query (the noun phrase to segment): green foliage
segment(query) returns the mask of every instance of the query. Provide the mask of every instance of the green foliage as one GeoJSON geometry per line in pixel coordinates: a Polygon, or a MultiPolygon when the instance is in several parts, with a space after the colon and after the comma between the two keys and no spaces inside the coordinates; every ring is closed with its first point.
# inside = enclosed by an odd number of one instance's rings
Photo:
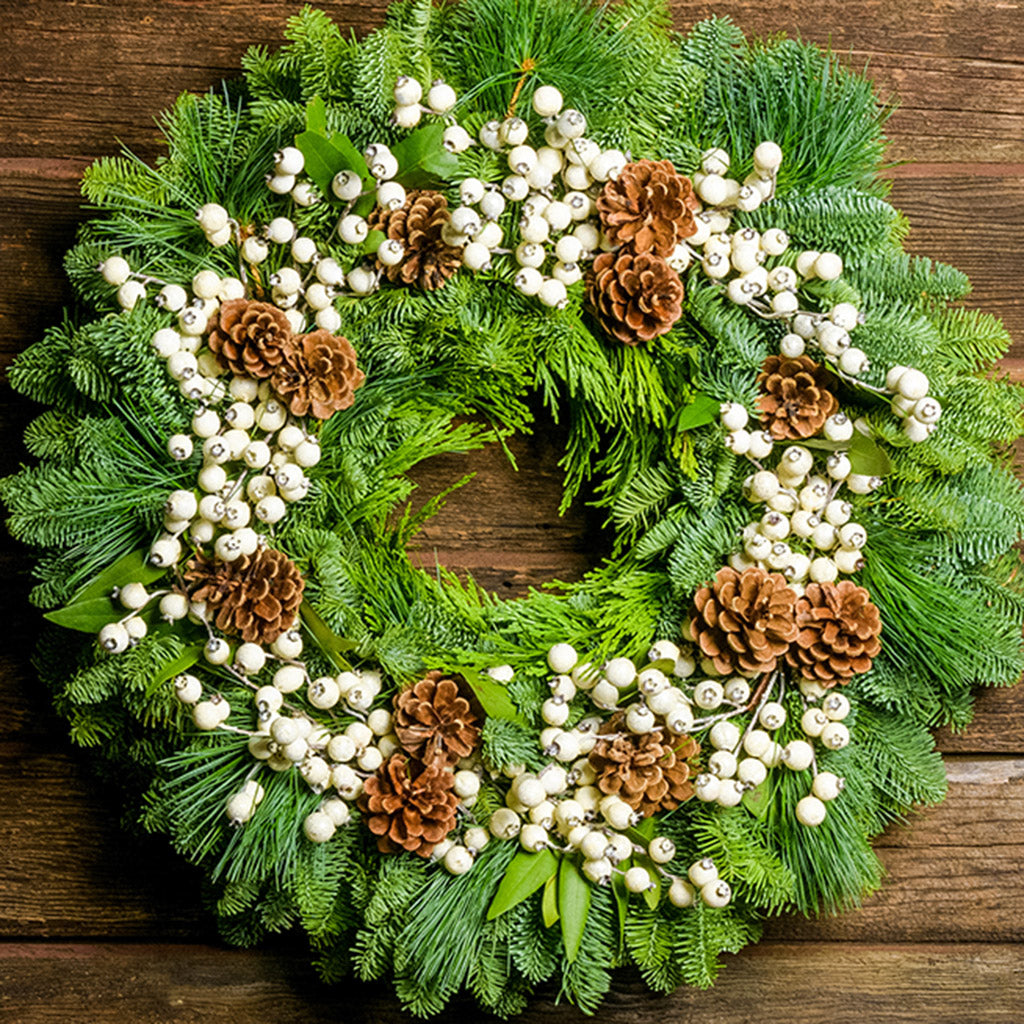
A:
{"type": "Polygon", "coordinates": [[[759,822],[749,814],[694,814],[692,822],[692,835],[703,854],[713,859],[721,875],[742,893],[744,900],[751,905],[773,910],[788,906],[793,900],[796,884],[791,868],[784,864],[769,848],[759,822]]]}

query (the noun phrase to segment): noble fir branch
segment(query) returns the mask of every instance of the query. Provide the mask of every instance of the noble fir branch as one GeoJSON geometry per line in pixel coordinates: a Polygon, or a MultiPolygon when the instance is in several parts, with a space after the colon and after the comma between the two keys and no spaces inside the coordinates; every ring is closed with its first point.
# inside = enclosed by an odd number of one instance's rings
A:
{"type": "Polygon", "coordinates": [[[722,966],[720,958],[723,953],[734,953],[760,937],[759,925],[728,909],[718,910],[698,905],[692,915],[679,916],[672,922],[673,942],[673,956],[684,983],[700,988],[707,988],[713,985],[722,966]]]}
{"type": "Polygon", "coordinates": [[[855,750],[842,751],[830,758],[828,769],[841,772],[843,754],[848,762],[862,762],[846,771],[859,770],[872,779],[879,796],[879,827],[884,827],[891,819],[901,817],[913,806],[940,802],[946,795],[945,766],[929,732],[909,716],[874,710],[869,706],[860,706],[857,721],[864,740],[855,750]]]}

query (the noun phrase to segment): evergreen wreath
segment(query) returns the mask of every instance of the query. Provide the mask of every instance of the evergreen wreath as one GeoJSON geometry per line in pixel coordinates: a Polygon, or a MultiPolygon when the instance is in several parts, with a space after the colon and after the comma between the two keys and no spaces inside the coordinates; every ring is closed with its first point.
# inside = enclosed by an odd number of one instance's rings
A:
{"type": "Polygon", "coordinates": [[[468,0],[455,4],[400,0],[382,29],[357,42],[312,8],[290,21],[287,47],[246,53],[243,79],[207,96],[183,95],[162,121],[168,153],[151,168],[128,153],[90,167],[82,191],[96,210],[66,260],[82,309],[26,350],[11,369],[12,385],[48,408],[25,431],[34,464],[0,483],[11,533],[36,551],[34,602],[50,610],[37,665],[77,743],[94,749],[142,799],[141,821],[208,872],[210,901],[230,942],[298,925],[307,931],[324,977],[393,978],[399,998],[416,1015],[435,1015],[460,988],[504,1017],[522,1010],[534,985],[549,983],[587,1012],[597,1009],[617,965],[634,964],[655,990],[713,983],[720,955],[756,940],[765,914],[847,908],[881,881],[869,837],[946,790],[930,728],[970,722],[974,686],[1013,684],[1021,674],[1024,597],[1014,546],[1024,527],[1024,497],[1011,469],[1011,443],[1024,431],[1022,391],[992,370],[1010,340],[993,317],[956,306],[969,284],[958,270],[903,253],[907,221],[883,199],[884,112],[867,81],[815,47],[792,41],[748,42],[728,20],[711,19],[678,36],[660,0],[468,0]],[[468,580],[411,567],[405,546],[445,495],[410,513],[408,469],[438,453],[467,451],[530,429],[542,411],[567,424],[564,506],[586,489],[615,532],[611,555],[581,581],[501,602],[468,580]]]}

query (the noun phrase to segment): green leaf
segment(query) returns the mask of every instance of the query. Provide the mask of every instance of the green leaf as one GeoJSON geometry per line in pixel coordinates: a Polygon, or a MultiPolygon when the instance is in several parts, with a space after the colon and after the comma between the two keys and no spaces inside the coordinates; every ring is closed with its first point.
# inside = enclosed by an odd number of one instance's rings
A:
{"type": "Polygon", "coordinates": [[[886,476],[891,470],[891,462],[886,452],[875,440],[857,431],[851,440],[847,449],[851,464],[853,473],[870,476],[886,476]]]}
{"type": "Polygon", "coordinates": [[[542,914],[545,927],[550,928],[558,921],[559,917],[557,898],[558,891],[556,874],[552,874],[545,883],[542,901],[542,914]]]}
{"type": "Polygon", "coordinates": [[[305,171],[314,182],[325,197],[334,196],[330,186],[334,177],[342,169],[350,169],[340,153],[323,134],[308,130],[295,136],[295,145],[303,153],[305,160],[305,171]]]}
{"type": "Polygon", "coordinates": [[[891,471],[891,462],[887,453],[874,439],[856,431],[850,441],[831,441],[824,439],[810,439],[801,441],[800,444],[809,448],[828,451],[846,451],[849,456],[853,473],[871,476],[884,476],[891,471]]]}
{"type": "Polygon", "coordinates": [[[491,920],[501,915],[527,898],[543,885],[558,871],[559,859],[551,849],[545,849],[537,853],[520,852],[513,858],[508,867],[487,913],[487,919],[491,920]]]}
{"type": "Polygon", "coordinates": [[[202,655],[203,645],[195,645],[188,648],[175,659],[165,665],[161,670],[151,681],[146,690],[146,696],[150,697],[157,692],[162,685],[194,665],[202,655]]]}
{"type": "Polygon", "coordinates": [[[304,600],[300,607],[300,616],[311,633],[322,651],[338,670],[346,671],[351,669],[351,663],[343,656],[356,648],[356,644],[339,636],[332,631],[308,601],[304,600]]]}
{"type": "Polygon", "coordinates": [[[345,162],[344,168],[338,169],[349,169],[358,173],[365,183],[373,181],[364,157],[347,136],[341,133],[336,133],[330,136],[330,143],[345,162]]]}
{"type": "Polygon", "coordinates": [[[745,792],[742,798],[742,805],[759,820],[764,818],[768,812],[771,802],[770,795],[765,786],[761,785],[745,792]]]}
{"type": "Polygon", "coordinates": [[[96,633],[104,626],[120,617],[119,612],[123,611],[108,597],[99,597],[74,603],[45,614],[44,619],[69,629],[90,633],[96,633]]]}
{"type": "Polygon", "coordinates": [[[656,830],[656,823],[654,817],[647,817],[634,827],[627,829],[625,833],[630,840],[646,848],[654,837],[656,830]]]}
{"type": "Polygon", "coordinates": [[[566,858],[562,860],[558,881],[558,905],[564,949],[569,963],[574,962],[579,954],[591,901],[591,887],[574,862],[566,858]]]}
{"type": "Polygon", "coordinates": [[[307,103],[306,120],[306,130],[326,137],[326,104],[323,98],[318,95],[307,103]]]}
{"type": "Polygon", "coordinates": [[[720,414],[720,401],[702,392],[697,391],[694,395],[690,403],[679,410],[674,417],[675,427],[678,431],[686,431],[715,422],[720,414]]]}
{"type": "Polygon", "coordinates": [[[167,569],[152,566],[148,560],[148,549],[141,548],[124,555],[101,572],[77,592],[68,604],[68,607],[101,597],[108,597],[115,587],[119,587],[131,582],[139,582],[145,585],[153,582],[165,576],[167,569]]]}
{"type": "Polygon", "coordinates": [[[383,231],[377,230],[372,230],[362,244],[361,251],[366,254],[370,254],[375,253],[380,245],[387,237],[383,231]]]}
{"type": "Polygon", "coordinates": [[[653,910],[657,908],[661,897],[661,876],[648,856],[636,855],[632,859],[634,864],[647,870],[648,874],[654,883],[654,887],[648,889],[643,892],[643,897],[649,908],[653,910]]]}
{"type": "Polygon", "coordinates": [[[398,162],[399,170],[396,179],[407,188],[420,188],[431,187],[453,180],[459,169],[458,157],[444,148],[442,141],[445,125],[439,122],[414,131],[391,149],[398,162]]]}
{"type": "Polygon", "coordinates": [[[675,667],[676,662],[667,658],[648,663],[641,668],[640,673],[649,669],[656,669],[667,675],[671,676],[675,667]]]}
{"type": "Polygon", "coordinates": [[[628,912],[628,895],[622,874],[613,874],[611,889],[617,909],[617,914],[619,926],[619,941],[620,947],[624,941],[626,921],[628,912]]]}
{"type": "Polygon", "coordinates": [[[295,137],[295,145],[304,155],[306,172],[326,198],[333,199],[332,182],[335,175],[343,170],[352,170],[364,180],[364,188],[369,177],[369,172],[363,157],[347,137],[341,134],[334,134],[329,139],[322,133],[310,130],[306,130],[295,137]]]}
{"type": "Polygon", "coordinates": [[[490,677],[475,670],[463,669],[461,673],[479,701],[485,713],[490,717],[513,721],[524,726],[529,725],[512,700],[504,686],[490,677]]]}
{"type": "Polygon", "coordinates": [[[660,883],[657,876],[652,876],[655,886],[644,891],[643,897],[649,908],[653,910],[656,909],[660,901],[660,883]]]}

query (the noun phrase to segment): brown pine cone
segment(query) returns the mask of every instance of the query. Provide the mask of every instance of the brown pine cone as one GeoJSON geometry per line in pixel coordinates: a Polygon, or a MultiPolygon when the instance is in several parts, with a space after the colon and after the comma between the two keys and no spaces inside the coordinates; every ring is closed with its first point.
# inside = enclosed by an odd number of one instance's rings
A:
{"type": "Polygon", "coordinates": [[[822,428],[826,419],[839,409],[838,399],[828,390],[830,375],[826,368],[807,356],[791,359],[773,355],[767,358],[757,379],[764,392],[758,401],[763,423],[775,439],[803,439],[813,436],[822,428]]]}
{"type": "Polygon", "coordinates": [[[407,195],[405,204],[397,210],[375,208],[367,219],[370,230],[382,230],[388,238],[401,242],[404,248],[404,257],[397,265],[382,267],[388,279],[428,290],[438,289],[460,268],[462,259],[460,250],[447,244],[442,238],[442,230],[451,221],[445,196],[439,192],[426,190],[412,190],[407,195]]]}
{"type": "Polygon", "coordinates": [[[467,756],[480,744],[480,723],[468,699],[460,694],[458,682],[434,669],[413,686],[398,693],[394,700],[394,730],[404,750],[413,757],[425,762],[440,759],[450,765],[467,756]]]}
{"type": "Polygon", "coordinates": [[[702,653],[713,661],[717,671],[723,675],[738,674],[751,677],[773,670],[796,638],[795,608],[797,596],[781,574],[768,572],[758,567],[748,568],[741,574],[730,567],[723,567],[717,574],[715,582],[699,590],[695,596],[691,628],[694,639],[702,653]]]}
{"type": "Polygon", "coordinates": [[[657,811],[674,809],[693,795],[690,760],[696,757],[700,749],[696,740],[687,736],[677,736],[659,731],[642,734],[628,733],[625,724],[625,712],[616,712],[601,728],[597,741],[588,758],[596,774],[596,784],[603,793],[617,795],[645,817],[657,811]],[[615,734],[602,738],[606,734],[615,734]]]}
{"type": "Polygon", "coordinates": [[[665,258],[671,256],[676,244],[697,232],[693,214],[699,205],[690,180],[679,174],[669,160],[657,162],[644,159],[626,165],[615,179],[607,181],[596,203],[605,231],[614,245],[630,245],[636,253],[651,252],[665,258]]]}
{"type": "Polygon", "coordinates": [[[311,415],[318,419],[327,419],[335,412],[353,405],[354,391],[364,383],[365,375],[357,366],[356,352],[348,340],[325,329],[320,329],[311,333],[295,337],[292,344],[285,352],[283,362],[273,371],[272,386],[294,416],[311,415]]]}
{"type": "Polygon", "coordinates": [[[853,676],[867,672],[881,648],[879,637],[882,627],[879,610],[871,601],[867,590],[848,579],[835,583],[810,583],[796,604],[797,636],[786,655],[787,663],[804,677],[815,680],[825,687],[849,683],[853,676]]]}
{"type": "Polygon", "coordinates": [[[588,280],[588,298],[607,331],[625,344],[633,345],[667,333],[681,316],[684,291],[681,279],[665,260],[653,253],[636,254],[627,247],[613,253],[600,253],[594,261],[588,280]]]}
{"type": "Polygon", "coordinates": [[[242,299],[235,299],[222,304],[217,315],[211,318],[207,343],[211,351],[216,355],[237,375],[260,379],[268,378],[283,361],[292,339],[291,327],[283,311],[270,304],[242,299]]]}
{"type": "Polygon", "coordinates": [[[268,645],[292,627],[303,596],[304,580],[297,566],[282,552],[264,547],[250,556],[243,556],[232,562],[216,560],[199,553],[186,566],[185,579],[195,585],[188,594],[192,601],[206,601],[210,615],[218,629],[248,641],[268,645]]]}
{"type": "Polygon", "coordinates": [[[377,847],[383,854],[404,849],[427,858],[435,847],[454,827],[459,800],[454,791],[454,775],[441,759],[426,765],[397,752],[378,769],[377,773],[366,780],[358,802],[370,831],[377,836],[377,847]]]}

